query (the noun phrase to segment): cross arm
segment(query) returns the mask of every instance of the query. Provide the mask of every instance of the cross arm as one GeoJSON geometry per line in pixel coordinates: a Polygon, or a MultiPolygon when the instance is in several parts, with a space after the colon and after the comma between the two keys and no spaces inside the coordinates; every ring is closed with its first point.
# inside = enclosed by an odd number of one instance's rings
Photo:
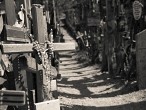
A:
{"type": "MultiPolygon", "coordinates": [[[[22,53],[32,53],[33,51],[33,44],[1,44],[2,48],[2,52],[5,54],[22,53]]],[[[64,51],[75,50],[75,43],[53,43],[54,52],[55,51],[64,51]]]]}

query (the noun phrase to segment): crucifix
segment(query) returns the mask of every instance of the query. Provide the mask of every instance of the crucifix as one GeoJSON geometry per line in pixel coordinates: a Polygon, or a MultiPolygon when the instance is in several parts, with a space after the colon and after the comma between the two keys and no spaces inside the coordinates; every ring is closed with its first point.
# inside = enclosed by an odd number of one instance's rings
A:
{"type": "MultiPolygon", "coordinates": [[[[40,107],[45,106],[49,107],[52,106],[50,110],[54,110],[54,106],[58,110],[60,109],[59,106],[54,105],[55,103],[59,104],[59,103],[58,99],[57,101],[46,100],[44,96],[43,85],[46,85],[47,82],[45,74],[44,69],[41,64],[41,63],[38,62],[38,58],[34,55],[33,44],[29,42],[29,38],[25,38],[28,36],[24,36],[29,32],[24,28],[24,29],[11,26],[13,25],[8,24],[5,29],[6,34],[5,38],[12,38],[8,40],[10,41],[9,42],[12,40],[13,42],[7,43],[8,39],[6,39],[6,42],[2,43],[1,44],[2,50],[2,54],[14,55],[13,56],[12,60],[13,66],[14,78],[16,91],[25,91],[26,93],[26,104],[22,106],[19,107],[20,110],[29,110],[33,108],[37,110],[41,110],[42,108],[40,107]],[[47,104],[50,103],[50,105],[47,104]]],[[[33,5],[32,7],[32,11],[33,31],[34,40],[36,41],[41,45],[42,45],[48,40],[47,35],[48,37],[47,33],[46,20],[44,15],[43,8],[41,5],[33,5]]],[[[73,43],[52,43],[54,50],[58,52],[63,51],[75,50],[75,44],[73,43]]],[[[50,84],[51,90],[49,91],[56,91],[56,81],[52,79],[50,84]]],[[[55,70],[52,66],[50,72],[52,72],[55,70]]],[[[44,108],[44,110],[46,109],[48,108],[44,108]]]]}

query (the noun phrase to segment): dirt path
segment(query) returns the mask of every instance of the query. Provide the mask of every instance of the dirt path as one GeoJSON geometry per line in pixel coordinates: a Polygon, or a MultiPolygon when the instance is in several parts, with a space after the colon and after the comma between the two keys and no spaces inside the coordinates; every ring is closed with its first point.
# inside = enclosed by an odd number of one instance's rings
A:
{"type": "MultiPolygon", "coordinates": [[[[62,62],[60,67],[60,71],[62,75],[62,80],[58,83],[59,88],[58,88],[60,96],[59,97],[61,101],[61,105],[63,106],[65,110],[145,110],[146,98],[146,90],[138,91],[136,91],[136,82],[133,82],[127,86],[124,85],[124,81],[117,79],[110,79],[108,73],[101,73],[100,71],[100,67],[97,65],[91,65],[89,64],[84,52],[81,52],[74,51],[70,52],[64,52],[60,53],[61,55],[61,60],[62,62]]],[[[67,42],[71,42],[74,40],[73,39],[69,37],[68,33],[64,30],[62,29],[63,34],[66,36],[64,36],[65,40],[67,37],[67,42]]]]}

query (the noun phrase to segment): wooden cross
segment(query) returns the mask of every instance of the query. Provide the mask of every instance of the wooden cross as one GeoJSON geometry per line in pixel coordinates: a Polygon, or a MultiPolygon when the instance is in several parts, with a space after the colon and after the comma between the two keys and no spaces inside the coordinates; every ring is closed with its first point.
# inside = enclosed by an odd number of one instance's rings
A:
{"type": "MultiPolygon", "coordinates": [[[[8,18],[9,15],[7,14],[8,22],[9,20],[8,25],[6,29],[6,37],[10,39],[8,40],[7,38],[6,41],[11,41],[16,42],[18,43],[2,43],[1,45],[3,54],[10,54],[12,55],[12,59],[14,72],[14,78],[16,89],[16,90],[25,91],[26,93],[27,101],[29,103],[24,104],[26,105],[18,108],[25,110],[32,109],[27,107],[29,106],[27,105],[34,105],[35,102],[36,101],[31,99],[35,99],[35,94],[36,94],[36,100],[38,104],[36,104],[36,107],[40,106],[38,102],[42,102],[44,101],[43,92],[43,84],[47,83],[45,81],[45,79],[44,72],[41,66],[37,63],[36,58],[31,57],[28,53],[32,53],[33,51],[33,44],[29,43],[21,43],[25,41],[25,36],[23,35],[27,32],[22,29],[17,29],[12,26],[13,24],[13,20],[11,21],[12,20],[8,18]],[[35,91],[32,89],[36,89],[36,92],[37,93],[31,91],[35,91]]],[[[45,43],[46,40],[49,40],[46,37],[47,28],[45,27],[46,23],[46,20],[44,19],[43,12],[43,8],[38,6],[33,6],[32,9],[33,29],[34,39],[40,43],[41,44],[45,43]]],[[[54,51],[58,51],[56,52],[62,51],[75,50],[75,44],[73,43],[53,43],[54,51]]],[[[6,13],[9,11],[9,7],[7,5],[6,13]]],[[[6,3],[10,0],[6,0],[7,1],[6,3]]],[[[26,6],[25,9],[28,9],[26,6]]],[[[52,110],[54,109],[52,108],[51,108],[52,110]]]]}
{"type": "MultiPolygon", "coordinates": [[[[2,52],[5,54],[13,54],[16,53],[14,54],[19,53],[32,53],[33,51],[33,44],[1,44],[2,48],[2,52]]],[[[54,52],[55,51],[64,51],[75,50],[75,43],[53,43],[54,52]]]]}
{"type": "Polygon", "coordinates": [[[7,24],[11,25],[12,26],[15,24],[16,18],[15,5],[14,0],[4,0],[5,2],[5,8],[6,12],[7,24]]]}
{"type": "Polygon", "coordinates": [[[83,34],[80,34],[78,31],[76,39],[81,39],[81,40],[85,47],[85,43],[83,39],[83,34]]]}
{"type": "MultiPolygon", "coordinates": [[[[35,20],[34,19],[33,24],[35,24],[33,31],[34,33],[34,37],[35,37],[34,39],[38,41],[40,43],[45,43],[46,38],[47,39],[45,35],[43,34],[46,33],[47,30],[45,29],[48,29],[43,27],[45,26],[40,24],[46,24],[46,19],[44,19],[43,12],[43,8],[38,6],[35,6],[35,4],[32,8],[32,16],[35,20]]],[[[75,50],[75,44],[73,43],[53,43],[54,50],[57,51],[73,50],[75,50]]],[[[42,94],[41,95],[42,91],[42,90],[38,90],[39,95],[38,93],[37,97],[40,97],[38,98],[38,102],[40,102],[44,100],[42,98],[41,100],[42,94]]],[[[36,85],[40,88],[42,88],[42,85],[41,85],[37,83],[39,85],[36,85]]],[[[43,77],[43,79],[44,81],[45,77],[43,77]]],[[[47,83],[45,82],[43,81],[44,82],[42,83],[47,83]]]]}

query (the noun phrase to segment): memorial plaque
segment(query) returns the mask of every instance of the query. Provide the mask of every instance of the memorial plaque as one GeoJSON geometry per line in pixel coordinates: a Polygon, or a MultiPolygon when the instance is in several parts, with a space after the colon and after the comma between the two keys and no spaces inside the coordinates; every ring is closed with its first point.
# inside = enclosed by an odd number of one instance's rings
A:
{"type": "Polygon", "coordinates": [[[133,3],[133,15],[135,20],[139,20],[141,17],[142,13],[142,9],[143,5],[137,0],[135,0],[133,3]]]}

